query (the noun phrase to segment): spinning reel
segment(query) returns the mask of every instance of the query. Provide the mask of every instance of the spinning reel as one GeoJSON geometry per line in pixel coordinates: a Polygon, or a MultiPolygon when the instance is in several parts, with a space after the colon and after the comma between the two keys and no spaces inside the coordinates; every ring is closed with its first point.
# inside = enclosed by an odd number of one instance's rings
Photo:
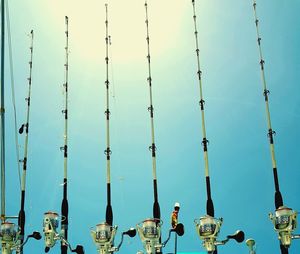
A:
{"type": "Polygon", "coordinates": [[[129,237],[133,237],[136,235],[136,231],[134,228],[130,228],[128,231],[122,232],[121,242],[116,246],[114,246],[114,239],[117,232],[117,226],[110,226],[108,223],[105,222],[98,224],[95,228],[91,230],[91,235],[99,253],[100,254],[106,254],[115,252],[119,250],[123,243],[123,241],[124,235],[128,235],[129,237]]]}
{"type": "MultiPolygon", "coordinates": [[[[171,236],[171,233],[174,232],[181,237],[184,233],[184,228],[183,224],[179,223],[173,230],[173,228],[169,230],[169,234],[167,239],[162,244],[161,241],[161,227],[163,223],[163,221],[159,219],[151,218],[149,218],[137,224],[137,229],[140,237],[142,241],[147,254],[151,254],[160,253],[162,252],[162,248],[165,247],[171,236]]],[[[140,251],[139,251],[138,253],[144,253],[140,251]]]]}
{"type": "Polygon", "coordinates": [[[68,246],[71,252],[75,252],[78,254],[84,254],[84,250],[83,246],[79,245],[77,245],[75,249],[72,249],[70,244],[63,236],[63,234],[57,232],[57,229],[59,225],[59,217],[58,213],[49,211],[49,212],[44,213],[43,227],[45,246],[45,253],[49,252],[51,248],[55,246],[55,245],[58,239],[59,240],[64,243],[68,246]]]}
{"type": "Polygon", "coordinates": [[[6,221],[1,224],[0,231],[0,236],[2,247],[2,254],[10,254],[15,250],[20,250],[27,242],[29,238],[33,238],[37,240],[41,240],[41,236],[39,232],[34,232],[30,235],[28,235],[25,241],[21,244],[20,241],[20,232],[18,228],[14,223],[8,222],[6,221]]]}
{"type": "Polygon", "coordinates": [[[208,253],[213,253],[216,249],[218,245],[223,245],[227,243],[230,239],[234,239],[235,240],[239,243],[244,241],[244,232],[239,230],[234,234],[232,235],[228,235],[226,239],[218,242],[217,238],[220,231],[221,226],[223,222],[222,218],[217,219],[208,215],[203,216],[205,217],[200,217],[200,219],[196,219],[194,220],[196,227],[197,232],[200,238],[203,242],[202,244],[208,253]]]}
{"type": "Polygon", "coordinates": [[[296,229],[297,225],[297,212],[292,210],[293,209],[284,206],[280,206],[277,210],[276,208],[275,214],[269,213],[269,217],[272,221],[273,222],[275,231],[278,233],[278,238],[283,246],[286,248],[289,248],[291,244],[293,239],[300,239],[300,235],[294,235],[292,234],[295,229],[296,229]]]}

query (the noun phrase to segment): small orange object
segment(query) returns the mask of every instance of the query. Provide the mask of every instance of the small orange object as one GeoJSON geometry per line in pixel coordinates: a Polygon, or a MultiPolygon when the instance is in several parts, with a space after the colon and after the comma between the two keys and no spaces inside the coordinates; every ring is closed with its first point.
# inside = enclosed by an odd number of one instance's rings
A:
{"type": "Polygon", "coordinates": [[[171,219],[171,225],[173,229],[175,229],[178,223],[178,215],[180,208],[180,206],[178,202],[176,202],[174,206],[174,211],[172,212],[171,219]]]}

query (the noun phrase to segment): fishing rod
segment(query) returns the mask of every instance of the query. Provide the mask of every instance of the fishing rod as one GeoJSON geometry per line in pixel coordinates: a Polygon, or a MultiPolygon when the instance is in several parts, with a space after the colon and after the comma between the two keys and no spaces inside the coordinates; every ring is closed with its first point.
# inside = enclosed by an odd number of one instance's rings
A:
{"type": "Polygon", "coordinates": [[[256,6],[256,1],[254,0],[253,3],[254,12],[256,29],[257,35],[257,39],[259,51],[260,62],[259,62],[261,71],[261,75],[263,87],[263,94],[265,101],[266,111],[268,130],[268,135],[270,146],[271,158],[272,160],[273,172],[275,188],[275,208],[277,209],[281,206],[283,206],[283,200],[281,192],[280,192],[278,175],[277,170],[277,165],[275,157],[275,153],[274,140],[275,131],[272,129],[270,112],[269,105],[269,95],[270,91],[267,88],[265,75],[264,68],[265,61],[263,59],[261,43],[262,38],[260,37],[259,30],[259,21],[257,17],[256,6]]]}
{"type": "Polygon", "coordinates": [[[205,171],[206,185],[207,195],[206,212],[208,216],[214,217],[214,206],[213,201],[211,195],[211,188],[209,172],[208,150],[208,146],[209,142],[206,135],[205,119],[205,115],[204,108],[205,102],[203,98],[202,79],[202,72],[200,68],[200,56],[199,58],[200,53],[198,39],[198,35],[196,19],[195,4],[194,0],[193,1],[192,0],[194,16],[193,14],[195,33],[194,31],[196,44],[197,63],[198,71],[197,69],[197,74],[199,82],[200,100],[199,104],[200,104],[201,113],[202,121],[202,131],[203,139],[202,141],[204,158],[205,166],[205,171]]]}
{"type": "Polygon", "coordinates": [[[91,235],[99,253],[100,254],[107,254],[119,251],[123,243],[124,234],[130,237],[134,237],[136,235],[136,231],[133,227],[122,233],[121,238],[121,242],[116,246],[114,246],[114,239],[117,232],[118,227],[113,225],[113,212],[111,202],[111,174],[110,159],[112,152],[110,146],[110,113],[109,88],[110,84],[109,79],[109,45],[111,45],[111,36],[109,36],[108,25],[108,4],[105,4],[105,9],[106,15],[105,24],[106,34],[105,38],[106,46],[106,55],[105,59],[106,67],[106,78],[105,82],[106,92],[106,108],[105,112],[106,118],[106,149],[104,152],[106,156],[107,185],[107,196],[106,217],[106,221],[102,223],[97,224],[94,228],[91,229],[91,235]]]}
{"type": "Polygon", "coordinates": [[[203,138],[202,141],[204,158],[205,168],[206,189],[207,193],[206,211],[206,215],[194,220],[199,237],[203,241],[203,245],[207,252],[217,254],[217,246],[226,244],[230,239],[233,239],[240,243],[244,240],[244,232],[239,230],[233,235],[228,235],[226,239],[221,241],[217,240],[218,235],[223,222],[223,218],[214,218],[215,214],[213,201],[211,195],[211,188],[209,172],[208,149],[208,144],[209,142],[206,135],[205,116],[204,108],[205,102],[203,97],[202,76],[202,72],[200,66],[200,52],[198,39],[197,20],[195,6],[195,2],[196,1],[192,0],[193,9],[194,31],[196,48],[197,62],[197,76],[199,84],[200,96],[200,104],[202,124],[202,134],[203,138]]]}
{"type": "Polygon", "coordinates": [[[83,246],[79,245],[74,249],[72,249],[70,244],[68,241],[68,212],[69,212],[67,191],[68,181],[68,89],[69,73],[68,75],[69,67],[69,20],[67,16],[65,16],[65,60],[64,69],[65,67],[64,84],[63,84],[65,95],[65,106],[62,112],[64,116],[64,146],[60,148],[64,155],[64,164],[63,187],[63,197],[61,207],[61,214],[60,218],[61,222],[61,230],[59,234],[57,231],[59,220],[59,214],[51,211],[44,213],[43,228],[44,233],[45,237],[45,252],[49,252],[50,248],[51,248],[55,245],[57,240],[60,240],[61,244],[61,254],[67,254],[69,248],[71,252],[75,252],[78,254],[83,254],[84,252],[83,246]]]}
{"type": "Polygon", "coordinates": [[[5,209],[5,200],[6,196],[5,189],[5,130],[5,114],[4,91],[4,84],[5,78],[4,74],[5,56],[5,0],[2,0],[1,3],[1,105],[0,109],[1,119],[1,221],[0,232],[1,250],[3,254],[11,254],[15,250],[20,251],[27,242],[29,238],[34,238],[38,240],[42,237],[39,232],[34,232],[26,237],[24,242],[24,235],[20,236],[21,232],[15,224],[5,220],[8,219],[18,219],[18,216],[7,216],[5,209]]]}
{"type": "Polygon", "coordinates": [[[149,26],[148,7],[147,0],[146,0],[144,5],[145,7],[146,21],[145,19],[146,27],[147,55],[148,69],[148,76],[147,80],[149,87],[149,92],[150,106],[147,108],[150,114],[151,132],[151,138],[152,144],[148,147],[152,155],[152,163],[153,185],[154,196],[153,211],[153,218],[149,218],[137,224],[137,229],[140,237],[142,241],[147,254],[162,253],[162,248],[165,247],[170,238],[172,232],[176,232],[181,237],[184,233],[184,226],[180,223],[176,227],[169,230],[169,235],[166,241],[162,243],[161,238],[161,226],[163,225],[163,221],[161,219],[160,207],[158,199],[158,186],[157,182],[156,161],[156,147],[155,142],[154,119],[153,94],[152,91],[152,81],[151,64],[150,47],[149,26]]]}
{"type": "MultiPolygon", "coordinates": [[[[32,77],[33,54],[33,39],[34,35],[33,30],[31,30],[30,37],[31,42],[30,43],[30,55],[29,68],[28,89],[28,95],[26,99],[27,103],[26,123],[21,126],[19,130],[20,135],[21,134],[25,131],[24,157],[22,161],[23,163],[23,167],[21,183],[21,202],[19,214],[18,219],[18,225],[20,229],[20,244],[23,244],[25,232],[25,220],[26,222],[25,210],[26,180],[27,165],[28,145],[29,122],[30,112],[31,93],[32,77]]],[[[23,252],[23,248],[21,248],[19,253],[22,254],[23,252]]]]}
{"type": "Polygon", "coordinates": [[[6,220],[5,215],[5,161],[5,114],[4,87],[4,83],[5,77],[4,72],[5,50],[5,0],[2,0],[1,3],[1,106],[0,110],[1,118],[1,220],[2,224],[6,220]]]}
{"type": "Polygon", "coordinates": [[[160,207],[158,199],[157,179],[156,166],[156,148],[157,150],[155,143],[154,122],[154,111],[153,102],[152,85],[151,66],[150,47],[149,28],[148,9],[148,5],[146,0],[145,4],[146,16],[146,21],[145,19],[147,34],[146,40],[147,42],[147,50],[148,56],[147,54],[148,64],[148,76],[147,80],[149,85],[150,105],[148,108],[149,113],[150,111],[151,131],[151,139],[152,143],[149,147],[152,153],[152,163],[153,183],[154,194],[153,213],[153,217],[159,220],[161,216],[160,211],[160,207]]]}
{"type": "Polygon", "coordinates": [[[106,18],[105,22],[106,30],[106,35],[105,39],[106,43],[106,56],[105,60],[106,64],[106,79],[105,83],[106,89],[106,109],[105,113],[106,117],[106,143],[107,147],[105,151],[106,158],[107,180],[107,196],[106,217],[106,221],[111,227],[113,224],[113,212],[111,204],[111,184],[110,171],[111,173],[110,166],[110,157],[112,152],[110,148],[110,122],[109,97],[109,84],[110,86],[109,77],[109,59],[108,55],[109,47],[109,40],[110,38],[108,34],[108,6],[109,5],[105,4],[106,12],[106,18]]]}
{"type": "Polygon", "coordinates": [[[267,121],[268,132],[267,134],[269,139],[270,149],[273,171],[273,176],[275,188],[275,214],[270,213],[269,216],[273,223],[275,231],[278,233],[278,237],[280,241],[280,248],[282,254],[288,254],[288,248],[290,247],[292,239],[299,239],[300,235],[292,235],[293,231],[296,229],[297,223],[297,212],[288,207],[284,206],[283,198],[280,191],[278,174],[277,169],[277,165],[275,155],[275,151],[274,138],[275,132],[272,128],[269,104],[269,96],[270,92],[267,88],[265,73],[265,62],[263,58],[262,49],[261,43],[262,41],[259,30],[259,20],[257,14],[257,5],[256,0],[253,0],[253,6],[255,21],[259,54],[260,61],[259,61],[261,73],[261,77],[263,88],[263,94],[265,102],[267,121]]]}
{"type": "MultiPolygon", "coordinates": [[[[66,38],[65,55],[65,81],[63,85],[65,90],[65,108],[62,112],[64,115],[64,146],[61,148],[64,153],[64,167],[63,190],[63,197],[61,207],[61,231],[62,237],[66,240],[68,240],[68,207],[67,186],[68,182],[67,178],[68,168],[68,87],[69,53],[69,37],[68,22],[68,18],[69,17],[65,16],[65,21],[66,29],[65,34],[66,38]]],[[[61,254],[66,254],[68,249],[68,248],[67,244],[63,241],[61,241],[61,254]]]]}

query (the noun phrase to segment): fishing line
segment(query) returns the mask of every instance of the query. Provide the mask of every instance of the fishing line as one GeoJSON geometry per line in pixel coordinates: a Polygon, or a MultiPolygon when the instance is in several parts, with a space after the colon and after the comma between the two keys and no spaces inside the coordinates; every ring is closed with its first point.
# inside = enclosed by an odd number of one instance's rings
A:
{"type": "MultiPolygon", "coordinates": [[[[114,77],[113,60],[113,50],[111,37],[110,35],[108,36],[109,40],[109,53],[110,71],[111,81],[110,83],[112,87],[112,91],[110,93],[111,98],[112,96],[113,102],[114,114],[114,118],[117,122],[118,118],[118,109],[116,97],[116,85],[114,77]]],[[[113,132],[113,135],[118,144],[119,138],[119,132],[115,125],[115,128],[113,129],[117,130],[113,132]]],[[[123,191],[121,191],[122,198],[122,205],[123,209],[125,207],[124,203],[125,197],[125,195],[123,191]]],[[[115,168],[120,168],[120,161],[118,160],[115,162],[117,167],[115,168]]],[[[120,183],[122,180],[123,183],[124,178],[123,176],[118,177],[120,178],[120,183]]]]}
{"type": "Polygon", "coordinates": [[[112,82],[111,81],[112,86],[112,90],[111,95],[112,96],[114,100],[114,104],[116,104],[115,95],[116,97],[115,88],[114,72],[113,63],[113,52],[112,47],[111,36],[109,36],[109,46],[110,44],[109,51],[110,67],[111,76],[112,82]]]}
{"type": "MultiPolygon", "coordinates": [[[[28,95],[25,99],[27,103],[26,122],[22,124],[19,130],[19,134],[23,134],[25,130],[24,154],[24,156],[22,161],[23,165],[21,184],[21,204],[18,219],[18,225],[20,229],[20,241],[21,245],[23,244],[25,232],[25,223],[26,219],[25,212],[25,206],[26,184],[27,165],[28,157],[28,143],[29,123],[30,115],[31,95],[32,77],[33,55],[33,39],[34,35],[33,30],[31,30],[30,37],[31,37],[30,48],[29,74],[28,81],[28,95]]],[[[22,254],[23,252],[23,247],[22,247],[16,252],[22,254]]]]}

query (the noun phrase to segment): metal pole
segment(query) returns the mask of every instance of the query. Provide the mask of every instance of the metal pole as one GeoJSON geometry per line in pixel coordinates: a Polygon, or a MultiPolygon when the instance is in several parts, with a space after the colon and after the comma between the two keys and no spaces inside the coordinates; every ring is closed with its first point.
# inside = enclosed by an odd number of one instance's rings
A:
{"type": "Polygon", "coordinates": [[[211,192],[210,179],[209,172],[208,151],[208,144],[209,142],[206,135],[205,118],[204,108],[205,102],[203,98],[202,85],[202,72],[200,66],[200,53],[198,39],[198,35],[196,19],[195,5],[195,1],[193,0],[192,0],[193,8],[193,14],[195,33],[194,31],[195,37],[196,46],[197,62],[197,68],[198,66],[197,75],[199,84],[200,96],[200,103],[199,101],[201,111],[202,125],[202,134],[203,138],[202,142],[204,155],[205,169],[206,186],[207,192],[207,202],[206,207],[207,215],[214,217],[214,207],[213,202],[211,196],[211,192]]]}
{"type": "Polygon", "coordinates": [[[174,253],[177,254],[177,234],[175,234],[175,248],[174,253]]]}
{"type": "Polygon", "coordinates": [[[108,23],[108,13],[107,4],[105,4],[106,12],[106,18],[105,22],[106,28],[106,38],[105,36],[106,44],[106,59],[105,57],[106,65],[106,79],[105,83],[106,87],[106,109],[105,113],[106,117],[106,143],[107,147],[105,151],[106,158],[107,178],[107,197],[106,218],[106,222],[110,225],[112,226],[113,222],[113,213],[111,203],[111,189],[110,168],[110,158],[112,151],[111,153],[110,144],[110,127],[109,123],[110,118],[109,101],[109,70],[108,64],[109,62],[108,52],[109,46],[108,23]]]}
{"type": "MultiPolygon", "coordinates": [[[[22,133],[25,127],[25,140],[24,151],[23,166],[23,170],[21,182],[21,203],[18,220],[18,224],[20,228],[20,244],[22,245],[24,240],[25,230],[25,223],[26,219],[25,212],[25,199],[26,179],[27,165],[28,145],[28,141],[29,123],[30,109],[31,93],[32,75],[32,71],[33,49],[33,30],[31,30],[31,34],[30,55],[29,68],[28,89],[28,97],[26,98],[27,104],[26,123],[22,125],[19,131],[20,135],[22,133]]],[[[23,253],[23,247],[21,247],[17,252],[21,254],[23,253]]]]}
{"type": "Polygon", "coordinates": [[[155,143],[154,126],[154,110],[152,97],[152,85],[151,66],[150,53],[149,32],[149,28],[148,9],[148,5],[146,0],[145,4],[146,16],[145,24],[146,23],[147,35],[146,39],[147,41],[147,48],[148,56],[147,54],[148,64],[148,76],[147,80],[149,85],[150,103],[150,105],[148,108],[149,113],[150,111],[151,132],[152,142],[151,146],[148,148],[151,150],[152,154],[152,163],[153,181],[154,195],[153,214],[154,218],[160,219],[160,206],[158,200],[157,180],[156,167],[156,147],[155,143]]]}
{"type": "Polygon", "coordinates": [[[64,154],[64,168],[63,191],[63,196],[61,210],[61,232],[63,237],[66,241],[61,241],[61,254],[66,254],[68,250],[68,245],[65,243],[67,242],[68,238],[68,210],[67,187],[67,165],[68,159],[67,161],[68,155],[68,68],[69,70],[68,59],[69,54],[68,43],[69,34],[68,27],[68,18],[66,15],[65,19],[66,29],[65,33],[66,37],[65,56],[65,81],[64,85],[65,91],[65,108],[62,112],[64,113],[65,122],[64,127],[64,144],[63,148],[64,154]]]}
{"type": "Polygon", "coordinates": [[[5,220],[5,122],[4,91],[4,81],[5,79],[4,74],[5,52],[5,0],[2,0],[1,3],[1,106],[0,110],[1,116],[1,221],[4,222],[5,220]]]}

